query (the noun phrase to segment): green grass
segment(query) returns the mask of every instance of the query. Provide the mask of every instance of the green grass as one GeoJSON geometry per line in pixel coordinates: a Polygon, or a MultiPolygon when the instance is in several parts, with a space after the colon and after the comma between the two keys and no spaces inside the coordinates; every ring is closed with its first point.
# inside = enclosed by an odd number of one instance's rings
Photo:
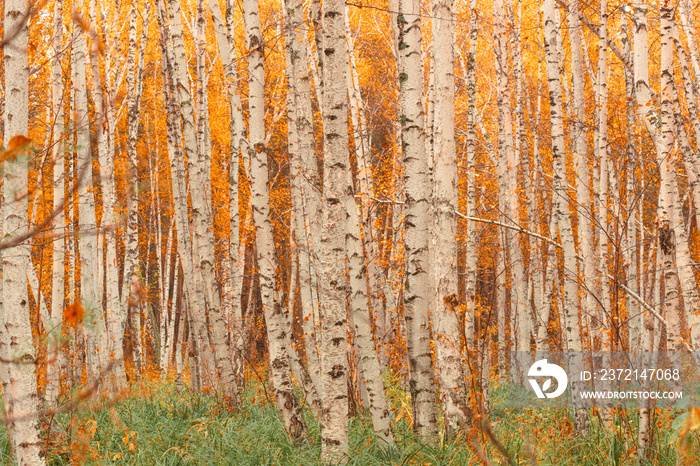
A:
{"type": "MultiPolygon", "coordinates": [[[[148,382],[135,387],[118,400],[95,399],[87,401],[78,408],[42,420],[47,457],[51,465],[83,464],[90,465],[320,465],[320,427],[307,410],[305,414],[310,434],[308,441],[294,446],[286,436],[280,418],[259,385],[251,385],[244,395],[242,405],[236,413],[230,412],[212,396],[185,391],[179,394],[172,382],[148,382]]],[[[515,465],[616,465],[639,464],[636,455],[636,414],[616,416],[612,429],[602,429],[597,417],[591,417],[591,433],[585,437],[575,435],[567,412],[560,409],[507,409],[503,407],[509,393],[509,387],[497,387],[492,392],[494,407],[490,420],[493,435],[515,465]]],[[[509,464],[486,434],[475,429],[446,443],[441,437],[430,443],[422,442],[413,435],[404,418],[395,423],[396,445],[392,448],[377,442],[368,416],[360,415],[350,419],[350,445],[347,465],[458,465],[481,464],[475,452],[480,450],[492,464],[509,464]]],[[[684,423],[683,413],[660,411],[654,419],[654,444],[648,465],[676,465],[678,432],[684,423]]],[[[686,457],[678,464],[696,464],[693,455],[700,449],[696,430],[687,437],[686,457]]],[[[0,464],[10,464],[8,443],[5,433],[0,431],[0,464]]],[[[403,396],[395,390],[388,390],[398,396],[403,396]]]]}

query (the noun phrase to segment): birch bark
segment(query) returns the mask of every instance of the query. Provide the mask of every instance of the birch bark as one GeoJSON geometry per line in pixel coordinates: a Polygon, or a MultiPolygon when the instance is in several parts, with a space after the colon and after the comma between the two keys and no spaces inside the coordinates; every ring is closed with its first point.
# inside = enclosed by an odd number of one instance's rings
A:
{"type": "Polygon", "coordinates": [[[249,128],[252,184],[251,190],[257,254],[258,275],[260,282],[262,303],[266,322],[268,341],[270,378],[276,393],[276,400],[287,432],[296,441],[306,434],[306,428],[292,383],[289,356],[287,352],[290,338],[280,294],[276,286],[277,257],[274,250],[274,239],[270,214],[270,200],[268,170],[268,156],[265,144],[265,120],[264,97],[265,76],[263,58],[263,39],[260,23],[257,0],[244,0],[243,5],[247,42],[249,79],[249,128]]]}
{"type": "MultiPolygon", "coordinates": [[[[571,139],[576,169],[576,175],[575,179],[578,223],[578,235],[580,254],[584,260],[579,263],[579,273],[590,287],[596,281],[595,270],[594,232],[592,227],[593,213],[590,190],[590,176],[586,135],[585,78],[581,45],[583,40],[581,29],[580,14],[580,6],[578,0],[573,0],[569,5],[568,20],[571,28],[569,34],[571,51],[572,111],[571,139]]],[[[581,301],[585,327],[590,330],[590,319],[597,308],[595,297],[592,293],[587,293],[581,301]]]]}
{"type": "Polygon", "coordinates": [[[299,285],[301,304],[301,312],[305,346],[308,367],[317,391],[321,393],[320,361],[318,351],[318,343],[320,342],[319,327],[318,303],[313,294],[313,290],[317,285],[315,258],[318,248],[318,232],[322,230],[319,223],[322,213],[320,180],[316,160],[313,127],[313,120],[308,63],[308,51],[307,40],[304,35],[303,6],[301,0],[291,0],[286,3],[286,17],[287,63],[288,67],[287,74],[291,89],[290,125],[296,136],[296,150],[290,151],[290,181],[293,207],[295,211],[293,227],[298,250],[299,270],[299,285]]]}
{"type": "MultiPolygon", "coordinates": [[[[545,48],[546,64],[550,102],[550,112],[552,143],[553,173],[553,192],[555,211],[564,253],[564,274],[561,278],[564,282],[564,303],[563,310],[564,336],[566,340],[566,347],[569,354],[568,363],[570,373],[579,373],[583,366],[578,302],[578,290],[576,273],[577,267],[575,246],[569,213],[569,199],[564,160],[565,156],[565,147],[559,57],[562,44],[558,40],[559,23],[554,0],[544,0],[545,48]]],[[[579,381],[571,381],[574,407],[574,423],[577,431],[585,435],[588,431],[588,411],[581,405],[579,381]]]]}
{"type": "Polygon", "coordinates": [[[344,461],[348,448],[348,402],[347,379],[349,374],[347,355],[347,317],[346,304],[347,284],[343,278],[345,271],[345,242],[343,236],[347,230],[346,207],[345,200],[352,195],[347,178],[349,170],[346,81],[347,65],[347,42],[345,36],[345,4],[340,0],[325,0],[322,4],[322,52],[317,55],[323,56],[323,121],[324,143],[323,198],[323,229],[320,242],[321,260],[321,323],[322,327],[321,352],[322,401],[323,409],[321,418],[322,460],[327,463],[344,461]]]}
{"type": "Polygon", "coordinates": [[[240,97],[237,92],[237,69],[235,57],[235,48],[232,35],[233,21],[233,10],[230,0],[227,1],[227,22],[225,27],[218,0],[209,0],[209,6],[211,13],[218,46],[224,69],[226,84],[226,91],[229,100],[230,118],[229,195],[230,225],[229,251],[230,269],[230,313],[232,336],[232,349],[234,353],[234,369],[237,381],[242,383],[244,372],[244,349],[243,311],[241,305],[242,283],[245,264],[244,245],[241,239],[241,233],[239,207],[239,178],[241,145],[246,146],[245,128],[240,97]]]}
{"type": "Polygon", "coordinates": [[[431,320],[438,380],[441,388],[446,434],[451,436],[460,428],[465,426],[470,414],[466,402],[459,330],[459,302],[457,290],[457,223],[456,219],[457,203],[457,165],[454,134],[454,95],[453,2],[449,0],[432,0],[433,20],[433,51],[436,93],[441,97],[436,100],[433,127],[433,152],[434,156],[433,177],[433,272],[435,279],[436,301],[431,314],[431,320]]]}
{"type": "MultiPolygon", "coordinates": [[[[170,42],[170,30],[165,23],[166,7],[165,0],[160,0],[157,5],[158,9],[157,18],[159,22],[162,69],[165,92],[165,107],[167,118],[168,154],[170,162],[172,179],[171,183],[175,221],[177,230],[177,249],[183,271],[184,283],[189,308],[193,308],[190,313],[190,341],[195,338],[199,343],[199,351],[200,369],[203,368],[208,386],[215,385],[214,374],[214,363],[206,326],[205,303],[203,294],[201,273],[195,268],[187,205],[187,192],[184,161],[182,148],[180,120],[177,116],[177,82],[173,68],[174,59],[170,42]]],[[[179,31],[173,27],[181,36],[181,26],[179,31]]]]}
{"type": "Polygon", "coordinates": [[[430,338],[430,283],[429,279],[430,243],[430,210],[431,182],[425,141],[423,99],[423,61],[421,49],[420,4],[418,0],[399,0],[400,17],[404,20],[399,22],[399,58],[404,79],[399,78],[405,189],[405,257],[406,269],[404,287],[404,298],[406,337],[409,366],[409,386],[411,393],[414,429],[422,439],[429,439],[437,433],[434,377],[430,338]]]}
{"type": "MultiPolygon", "coordinates": [[[[193,254],[197,276],[201,276],[201,284],[210,323],[210,339],[205,337],[207,328],[203,328],[198,343],[208,346],[211,340],[216,371],[209,376],[213,380],[217,380],[224,395],[231,403],[235,403],[237,392],[235,376],[227,345],[226,328],[223,317],[213,262],[215,256],[214,251],[211,209],[211,193],[208,150],[198,154],[195,127],[193,101],[189,91],[185,52],[179,5],[176,1],[170,1],[169,5],[171,37],[174,53],[173,67],[178,87],[178,97],[183,125],[183,146],[188,166],[190,181],[193,218],[193,254]]],[[[191,309],[193,313],[203,313],[205,309],[196,309],[196,303],[191,309]]],[[[202,315],[198,317],[204,325],[205,319],[202,315]]]]}
{"type": "MultiPolygon", "coordinates": [[[[46,401],[49,406],[53,406],[58,398],[60,386],[60,362],[64,355],[59,349],[59,342],[62,331],[62,313],[64,308],[65,286],[65,236],[66,231],[64,209],[62,207],[54,219],[53,259],[52,274],[52,291],[50,325],[46,387],[46,401]]],[[[63,140],[64,124],[63,99],[64,90],[61,63],[62,58],[63,24],[63,0],[57,0],[54,7],[53,52],[51,79],[52,105],[53,118],[55,122],[52,135],[53,181],[53,202],[54,210],[64,205],[65,196],[63,140]]]]}
{"type": "MultiPolygon", "coordinates": [[[[90,150],[88,119],[88,101],[87,97],[85,51],[86,47],[84,35],[76,29],[73,33],[72,60],[72,81],[75,91],[74,125],[76,129],[77,161],[75,168],[78,187],[79,246],[81,282],[80,286],[82,306],[86,309],[88,327],[85,331],[85,355],[89,383],[94,382],[103,375],[108,363],[109,344],[106,331],[98,269],[98,248],[94,194],[92,184],[92,158],[90,150]]],[[[76,11],[77,5],[73,4],[73,18],[80,16],[76,11]]]]}
{"type": "MultiPolygon", "coordinates": [[[[33,343],[27,283],[27,271],[32,265],[30,255],[31,251],[30,240],[25,240],[13,248],[2,250],[2,280],[0,316],[0,355],[6,360],[17,361],[9,363],[3,362],[3,392],[5,399],[5,413],[13,457],[17,464],[23,466],[46,464],[42,451],[39,425],[36,374],[36,354],[33,343]]],[[[3,140],[5,146],[28,136],[29,85],[29,69],[27,51],[29,21],[25,21],[29,11],[26,0],[8,0],[4,6],[4,91],[5,103],[3,140]]],[[[27,191],[28,159],[23,153],[13,160],[2,162],[2,203],[0,210],[3,238],[24,234],[29,228],[27,191]]]]}
{"type": "MultiPolygon", "coordinates": [[[[122,345],[126,318],[125,310],[119,301],[118,278],[118,269],[116,247],[116,218],[114,210],[115,197],[114,160],[113,145],[108,144],[106,133],[102,129],[97,131],[97,140],[98,158],[101,170],[100,175],[103,209],[101,226],[104,231],[104,239],[106,247],[106,257],[104,274],[106,294],[106,327],[109,331],[109,359],[114,365],[110,380],[115,391],[121,390],[126,384],[126,375],[124,370],[123,351],[122,345]]],[[[110,99],[105,99],[102,88],[102,81],[99,66],[99,50],[96,36],[92,43],[90,55],[92,67],[92,94],[97,121],[102,122],[104,126],[108,126],[107,111],[112,104],[110,99]]],[[[95,25],[97,15],[95,0],[90,0],[90,22],[95,25]]],[[[101,253],[103,248],[98,248],[101,253]]]]}
{"type": "Polygon", "coordinates": [[[140,276],[143,272],[139,270],[139,246],[138,195],[139,189],[138,174],[137,142],[139,126],[140,104],[142,85],[143,59],[146,43],[150,4],[146,2],[146,8],[144,13],[143,34],[141,40],[141,52],[137,63],[136,57],[137,13],[137,0],[132,0],[129,16],[129,45],[127,59],[127,97],[128,147],[129,185],[127,199],[127,229],[125,249],[124,284],[122,295],[125,302],[124,319],[128,317],[130,326],[134,363],[137,374],[141,369],[142,350],[139,337],[140,331],[140,310],[141,304],[136,296],[132,292],[133,286],[126,284],[140,284],[140,276]]]}

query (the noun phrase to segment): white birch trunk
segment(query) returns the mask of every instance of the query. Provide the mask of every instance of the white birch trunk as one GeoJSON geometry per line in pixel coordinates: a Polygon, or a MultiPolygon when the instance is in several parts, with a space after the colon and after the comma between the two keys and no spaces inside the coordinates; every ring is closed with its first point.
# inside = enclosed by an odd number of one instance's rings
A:
{"type": "MultiPolygon", "coordinates": [[[[126,319],[125,311],[119,301],[118,278],[118,269],[116,247],[116,218],[114,210],[115,203],[114,154],[111,150],[113,145],[109,145],[102,127],[108,125],[106,111],[112,104],[110,100],[103,97],[102,82],[99,66],[99,51],[97,40],[93,40],[90,54],[92,69],[92,94],[98,126],[97,136],[98,158],[101,170],[100,174],[103,209],[101,227],[104,231],[106,250],[106,258],[104,276],[106,287],[106,327],[109,331],[109,359],[114,365],[110,380],[115,393],[126,386],[126,378],[124,367],[122,344],[126,319]]],[[[90,5],[90,15],[91,23],[95,24],[96,12],[95,0],[91,0],[90,5]]],[[[101,253],[103,248],[97,248],[101,253]]],[[[102,268],[102,260],[99,267],[102,268]]]]}
{"type": "Polygon", "coordinates": [[[290,185],[294,214],[292,227],[295,235],[299,265],[299,287],[301,303],[301,315],[304,332],[304,339],[308,368],[318,393],[322,392],[318,348],[320,342],[318,312],[318,303],[313,294],[313,290],[317,285],[314,256],[318,250],[318,233],[321,229],[319,222],[322,214],[322,210],[319,175],[316,162],[308,62],[307,39],[295,31],[303,29],[303,6],[300,0],[291,0],[286,3],[286,7],[287,73],[290,89],[289,128],[290,138],[293,131],[296,138],[295,148],[290,150],[290,185]]]}
{"type": "Polygon", "coordinates": [[[430,339],[430,283],[429,279],[430,223],[431,212],[430,207],[431,183],[425,139],[423,101],[423,62],[421,50],[420,5],[417,0],[401,0],[398,8],[404,21],[399,22],[399,57],[404,78],[399,77],[405,190],[405,257],[406,269],[404,287],[404,298],[406,338],[409,366],[409,386],[411,394],[414,430],[425,441],[437,434],[436,399],[430,339]]]}
{"type": "Polygon", "coordinates": [[[64,307],[65,285],[65,235],[66,231],[64,211],[65,194],[64,171],[65,166],[63,150],[64,130],[63,96],[64,90],[61,63],[62,56],[61,52],[63,39],[63,0],[56,0],[54,8],[54,24],[52,72],[51,74],[52,104],[54,123],[52,138],[53,178],[53,210],[60,208],[54,219],[53,261],[52,270],[52,292],[49,341],[46,386],[46,401],[49,406],[54,406],[60,391],[60,369],[63,352],[59,350],[59,344],[62,331],[62,314],[64,307]]]}
{"type": "MultiPolygon", "coordinates": [[[[564,273],[561,278],[564,282],[563,331],[567,349],[569,353],[568,362],[569,373],[579,373],[583,367],[578,300],[577,267],[575,246],[569,213],[569,198],[565,167],[565,146],[559,59],[561,45],[558,41],[559,24],[556,6],[554,0],[546,0],[544,4],[545,48],[550,103],[550,112],[552,143],[553,173],[553,201],[564,253],[564,273]]],[[[571,381],[573,402],[575,411],[574,422],[576,431],[584,435],[588,433],[588,411],[581,406],[579,381],[571,381]]]]}
{"type": "Polygon", "coordinates": [[[433,129],[433,249],[432,272],[435,278],[436,300],[431,315],[431,320],[438,381],[441,387],[446,434],[449,438],[460,428],[465,427],[470,415],[466,400],[459,328],[459,302],[457,290],[457,165],[454,134],[454,88],[453,2],[449,0],[433,0],[431,5],[433,13],[433,57],[435,64],[435,89],[440,98],[436,99],[433,129]]]}
{"type": "Polygon", "coordinates": [[[264,97],[265,76],[263,62],[263,40],[259,17],[257,0],[244,0],[243,4],[248,51],[249,87],[249,128],[252,184],[251,188],[257,255],[258,274],[260,282],[262,304],[265,316],[268,340],[270,381],[275,390],[277,405],[281,412],[283,423],[289,435],[295,441],[305,435],[306,429],[299,405],[294,393],[289,357],[287,350],[291,336],[285,317],[282,303],[275,283],[278,264],[274,249],[274,239],[270,214],[270,199],[268,175],[268,156],[265,144],[265,120],[264,97]]]}
{"type": "MultiPolygon", "coordinates": [[[[13,457],[19,466],[47,464],[42,453],[38,413],[38,401],[36,375],[36,352],[34,348],[30,319],[27,272],[32,265],[30,256],[31,248],[29,239],[2,251],[2,279],[0,321],[0,355],[4,359],[18,362],[2,362],[2,378],[8,434],[13,457]]],[[[29,70],[27,52],[29,21],[25,21],[28,9],[26,0],[8,0],[4,6],[4,93],[4,145],[9,146],[14,138],[27,138],[29,99],[29,70]]],[[[27,187],[28,159],[21,153],[16,159],[2,163],[2,202],[0,213],[4,238],[25,233],[29,229],[27,187]]]]}
{"type": "MultiPolygon", "coordinates": [[[[511,93],[508,89],[509,77],[509,68],[505,37],[502,40],[503,57],[498,67],[504,85],[508,86],[502,95],[505,132],[505,160],[507,194],[504,199],[508,225],[519,225],[519,203],[518,174],[520,170],[524,139],[522,131],[523,121],[522,82],[522,62],[519,49],[519,22],[517,28],[512,2],[505,0],[504,5],[502,30],[503,36],[509,36],[513,65],[516,100],[515,111],[511,106],[511,93]],[[507,17],[511,25],[510,33],[506,32],[505,23],[507,17]],[[513,121],[515,121],[515,134],[513,134],[513,121]]],[[[513,367],[516,374],[514,381],[524,383],[524,375],[530,367],[529,355],[530,337],[526,307],[527,277],[525,273],[521,241],[525,243],[527,239],[509,229],[504,232],[508,247],[509,267],[511,271],[511,294],[510,305],[513,324],[516,356],[513,361],[518,365],[513,367]]]]}
{"type": "MultiPolygon", "coordinates": [[[[237,389],[234,371],[227,344],[226,329],[224,322],[213,262],[215,256],[212,230],[210,174],[208,168],[210,154],[206,151],[198,154],[192,96],[187,85],[187,65],[180,14],[180,6],[176,1],[170,1],[169,5],[171,37],[174,53],[173,67],[178,91],[178,98],[183,125],[183,146],[188,166],[193,217],[193,244],[192,252],[195,272],[201,279],[202,292],[210,324],[210,334],[216,372],[206,375],[220,387],[229,402],[235,403],[237,389]]],[[[198,350],[203,350],[204,345],[209,346],[209,338],[205,338],[207,333],[205,327],[198,331],[196,329],[198,350]]],[[[191,309],[201,323],[205,324],[204,307],[200,308],[195,304],[191,309]]]]}
{"type": "Polygon", "coordinates": [[[347,232],[346,205],[345,201],[352,193],[347,191],[350,187],[348,182],[349,170],[346,81],[347,65],[347,42],[345,36],[345,4],[339,0],[325,0],[322,5],[323,29],[322,53],[317,54],[323,57],[323,130],[324,134],[323,229],[320,242],[321,262],[321,316],[322,334],[321,343],[322,411],[321,422],[322,452],[321,457],[324,462],[343,462],[348,450],[348,401],[347,316],[346,305],[347,284],[343,278],[345,271],[345,243],[343,235],[347,232]]]}
{"type": "MultiPolygon", "coordinates": [[[[92,187],[92,158],[90,150],[88,119],[88,106],[86,82],[85,44],[84,35],[78,31],[77,24],[73,34],[72,61],[72,80],[75,91],[74,125],[77,132],[76,142],[77,148],[77,164],[74,168],[78,185],[79,246],[81,283],[80,287],[82,305],[86,312],[88,327],[85,331],[85,352],[88,382],[94,382],[103,375],[108,363],[109,346],[102,307],[101,283],[99,281],[98,262],[98,239],[96,226],[94,193],[92,187]]],[[[73,17],[77,16],[74,10],[73,17]]]]}
{"type": "Polygon", "coordinates": [[[247,149],[247,142],[245,138],[245,124],[243,118],[242,107],[236,84],[237,72],[233,39],[233,7],[227,0],[227,24],[224,24],[218,0],[210,0],[209,4],[219,50],[223,65],[226,82],[226,91],[229,100],[230,116],[229,198],[230,220],[229,256],[230,264],[230,305],[229,314],[232,336],[231,340],[234,357],[234,372],[238,383],[243,382],[244,370],[244,346],[243,315],[241,305],[242,284],[245,262],[243,242],[241,240],[239,206],[239,186],[240,152],[242,144],[247,149]]]}
{"type": "MultiPolygon", "coordinates": [[[[200,342],[199,350],[200,367],[204,367],[204,376],[208,386],[215,385],[214,375],[214,363],[206,325],[205,304],[200,275],[193,262],[193,251],[187,205],[187,193],[184,160],[182,151],[180,122],[176,115],[177,110],[176,81],[173,65],[174,59],[170,46],[170,35],[165,23],[166,8],[165,0],[160,0],[157,5],[159,10],[157,15],[161,37],[161,51],[164,86],[166,90],[165,96],[166,112],[168,124],[168,154],[171,166],[173,206],[177,233],[177,250],[183,270],[183,277],[188,304],[193,304],[187,306],[191,311],[184,315],[190,315],[190,340],[195,339],[200,342]]],[[[181,36],[181,27],[178,32],[181,36]]]]}

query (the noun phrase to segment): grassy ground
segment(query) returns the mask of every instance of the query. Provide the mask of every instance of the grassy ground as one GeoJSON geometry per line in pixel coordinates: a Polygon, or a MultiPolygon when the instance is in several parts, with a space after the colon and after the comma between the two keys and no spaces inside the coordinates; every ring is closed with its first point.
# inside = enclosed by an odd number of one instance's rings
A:
{"type": "MultiPolygon", "coordinates": [[[[300,445],[292,445],[285,434],[280,420],[260,385],[252,385],[246,393],[242,409],[232,414],[213,397],[188,392],[178,393],[174,384],[155,381],[134,386],[118,400],[89,400],[76,409],[42,420],[48,464],[181,465],[320,465],[320,443],[319,426],[307,412],[310,440],[300,445]]],[[[636,454],[636,422],[633,415],[617,417],[612,430],[601,429],[597,419],[592,417],[591,434],[586,437],[576,436],[566,412],[561,410],[509,410],[501,407],[509,395],[508,389],[501,387],[493,390],[494,408],[491,418],[491,429],[496,443],[488,438],[488,434],[475,429],[446,443],[440,438],[429,444],[420,442],[410,431],[407,424],[406,397],[396,387],[389,392],[400,419],[395,424],[397,443],[393,449],[376,443],[368,417],[360,415],[350,419],[350,449],[348,465],[454,465],[485,464],[484,459],[495,464],[564,465],[639,464],[636,454]],[[496,447],[497,442],[507,457],[496,447]]],[[[654,419],[654,446],[649,460],[642,464],[675,465],[678,457],[678,435],[683,426],[694,427],[694,418],[688,419],[688,412],[659,412],[654,419]]],[[[690,430],[681,443],[683,454],[678,464],[700,464],[697,430],[690,430]]],[[[0,432],[0,463],[9,465],[9,449],[5,435],[0,432]]]]}

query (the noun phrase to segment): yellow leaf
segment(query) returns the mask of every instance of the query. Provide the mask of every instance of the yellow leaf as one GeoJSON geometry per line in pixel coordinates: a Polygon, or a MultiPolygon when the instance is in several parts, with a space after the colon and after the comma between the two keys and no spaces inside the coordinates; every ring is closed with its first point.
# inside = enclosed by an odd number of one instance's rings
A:
{"type": "Polygon", "coordinates": [[[696,408],[698,407],[692,409],[690,413],[687,421],[690,432],[691,431],[697,430],[700,426],[700,408],[696,408]]]}
{"type": "Polygon", "coordinates": [[[90,419],[87,423],[88,430],[89,434],[90,439],[94,438],[96,432],[97,424],[95,420],[94,419],[90,419]]]}

